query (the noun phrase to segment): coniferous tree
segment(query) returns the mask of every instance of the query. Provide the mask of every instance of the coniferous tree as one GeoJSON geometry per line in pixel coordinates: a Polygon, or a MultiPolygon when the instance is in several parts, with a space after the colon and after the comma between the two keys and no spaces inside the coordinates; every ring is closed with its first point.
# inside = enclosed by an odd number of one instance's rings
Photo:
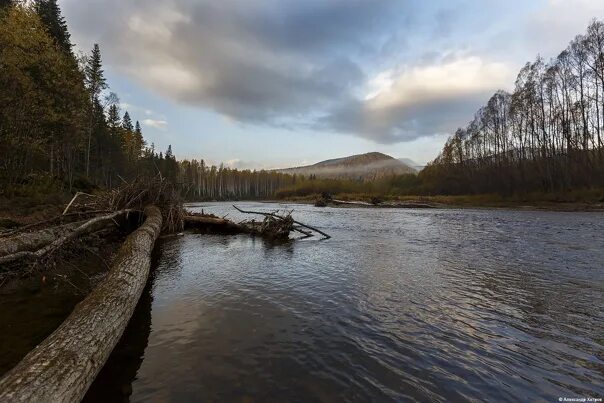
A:
{"type": "Polygon", "coordinates": [[[136,157],[138,158],[142,155],[145,145],[144,139],[139,121],[136,121],[134,135],[135,149],[136,157]]]}
{"type": "Polygon", "coordinates": [[[129,132],[133,132],[134,128],[133,127],[132,121],[128,112],[126,111],[123,117],[122,122],[122,128],[127,131],[129,132]]]}
{"type": "Polygon", "coordinates": [[[91,54],[87,59],[84,68],[85,80],[86,86],[89,92],[91,108],[90,115],[89,130],[86,153],[86,177],[88,178],[90,174],[90,157],[92,142],[92,136],[94,129],[94,124],[97,120],[97,116],[102,112],[102,108],[99,109],[100,104],[99,99],[101,92],[108,87],[107,86],[102,67],[102,63],[99,45],[98,44],[94,44],[91,54]]]}
{"type": "MultiPolygon", "coordinates": [[[[112,129],[116,129],[120,127],[121,127],[121,121],[119,107],[115,104],[111,104],[108,110],[107,122],[108,126],[112,129]]],[[[112,132],[113,135],[116,132],[112,132]]]]}
{"type": "Polygon", "coordinates": [[[70,179],[77,168],[75,162],[83,137],[83,119],[86,108],[86,94],[81,75],[72,59],[58,50],[37,14],[26,5],[10,8],[0,24],[0,61],[2,73],[0,77],[0,167],[0,192],[7,184],[15,184],[25,176],[35,172],[46,172],[52,176],[62,178],[71,183],[70,179]]]}
{"type": "Polygon", "coordinates": [[[107,84],[102,67],[102,62],[99,44],[94,44],[91,54],[86,60],[86,64],[84,68],[86,84],[91,96],[91,99],[98,99],[102,91],[107,88],[107,84]]]}
{"type": "Polygon", "coordinates": [[[61,10],[57,3],[57,0],[35,0],[35,9],[40,18],[47,28],[49,34],[54,39],[61,49],[67,53],[71,54],[72,49],[72,45],[70,41],[70,35],[65,20],[61,14],[61,10]]]}

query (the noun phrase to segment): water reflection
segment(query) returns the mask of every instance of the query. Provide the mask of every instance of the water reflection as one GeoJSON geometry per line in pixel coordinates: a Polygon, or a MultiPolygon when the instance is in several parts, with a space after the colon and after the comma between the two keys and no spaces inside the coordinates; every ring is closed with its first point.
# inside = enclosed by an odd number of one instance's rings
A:
{"type": "MultiPolygon", "coordinates": [[[[147,323],[142,329],[130,325],[120,345],[138,344],[129,369],[123,368],[119,347],[107,367],[87,399],[101,401],[125,398],[131,390],[123,384],[132,381],[131,401],[295,401],[508,400],[550,400],[562,396],[602,396],[604,381],[604,270],[604,240],[595,234],[604,231],[604,215],[495,211],[433,211],[346,209],[316,209],[309,206],[294,206],[300,220],[326,229],[334,237],[326,241],[306,240],[276,244],[242,235],[222,236],[189,234],[162,242],[161,254],[147,299],[141,303],[133,320],[147,323]]],[[[203,208],[221,216],[230,211],[228,205],[218,204],[203,208]]],[[[278,206],[257,204],[248,208],[274,210],[278,206]]]]}

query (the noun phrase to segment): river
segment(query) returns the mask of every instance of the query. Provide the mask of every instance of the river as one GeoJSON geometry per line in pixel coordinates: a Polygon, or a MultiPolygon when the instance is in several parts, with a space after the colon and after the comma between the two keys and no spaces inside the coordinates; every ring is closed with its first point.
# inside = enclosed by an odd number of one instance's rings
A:
{"type": "MultiPolygon", "coordinates": [[[[559,397],[604,397],[604,214],[498,210],[318,208],[307,205],[284,205],[244,202],[239,206],[255,210],[294,209],[294,218],[327,231],[333,239],[312,238],[282,243],[272,243],[245,235],[205,235],[190,233],[161,240],[157,249],[152,277],[125,335],[84,400],[89,401],[115,401],[129,396],[130,401],[250,401],[468,401],[557,401],[559,397]]],[[[225,215],[236,220],[246,218],[226,203],[190,204],[189,209],[225,215]]]]}

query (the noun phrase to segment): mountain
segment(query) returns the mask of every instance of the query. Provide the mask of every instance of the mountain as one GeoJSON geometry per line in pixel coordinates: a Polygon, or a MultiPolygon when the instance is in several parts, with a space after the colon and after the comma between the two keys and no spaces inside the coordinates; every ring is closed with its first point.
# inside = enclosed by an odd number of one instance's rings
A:
{"type": "Polygon", "coordinates": [[[413,160],[409,158],[399,158],[399,161],[403,162],[403,163],[417,171],[421,171],[425,166],[426,165],[422,165],[413,160]]]}
{"type": "Polygon", "coordinates": [[[317,163],[313,165],[290,168],[277,170],[278,172],[308,176],[315,175],[320,178],[354,179],[365,180],[373,180],[381,178],[385,176],[405,174],[415,174],[416,170],[404,163],[390,156],[376,152],[369,153],[328,160],[317,163]]]}

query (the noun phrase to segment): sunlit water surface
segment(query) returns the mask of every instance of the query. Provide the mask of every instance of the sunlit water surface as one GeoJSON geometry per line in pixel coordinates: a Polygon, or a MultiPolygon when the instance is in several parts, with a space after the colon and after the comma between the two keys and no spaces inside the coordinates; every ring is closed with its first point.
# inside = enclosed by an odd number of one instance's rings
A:
{"type": "MultiPolygon", "coordinates": [[[[190,234],[162,240],[153,277],[121,342],[88,395],[87,401],[106,401],[130,395],[130,401],[455,401],[473,399],[485,401],[556,400],[560,397],[600,396],[604,395],[604,214],[489,210],[321,209],[310,206],[241,203],[242,207],[258,210],[294,209],[295,218],[323,229],[334,237],[328,240],[308,239],[274,245],[245,235],[230,236],[190,234]]],[[[243,219],[228,203],[197,204],[190,209],[243,219]]]]}

